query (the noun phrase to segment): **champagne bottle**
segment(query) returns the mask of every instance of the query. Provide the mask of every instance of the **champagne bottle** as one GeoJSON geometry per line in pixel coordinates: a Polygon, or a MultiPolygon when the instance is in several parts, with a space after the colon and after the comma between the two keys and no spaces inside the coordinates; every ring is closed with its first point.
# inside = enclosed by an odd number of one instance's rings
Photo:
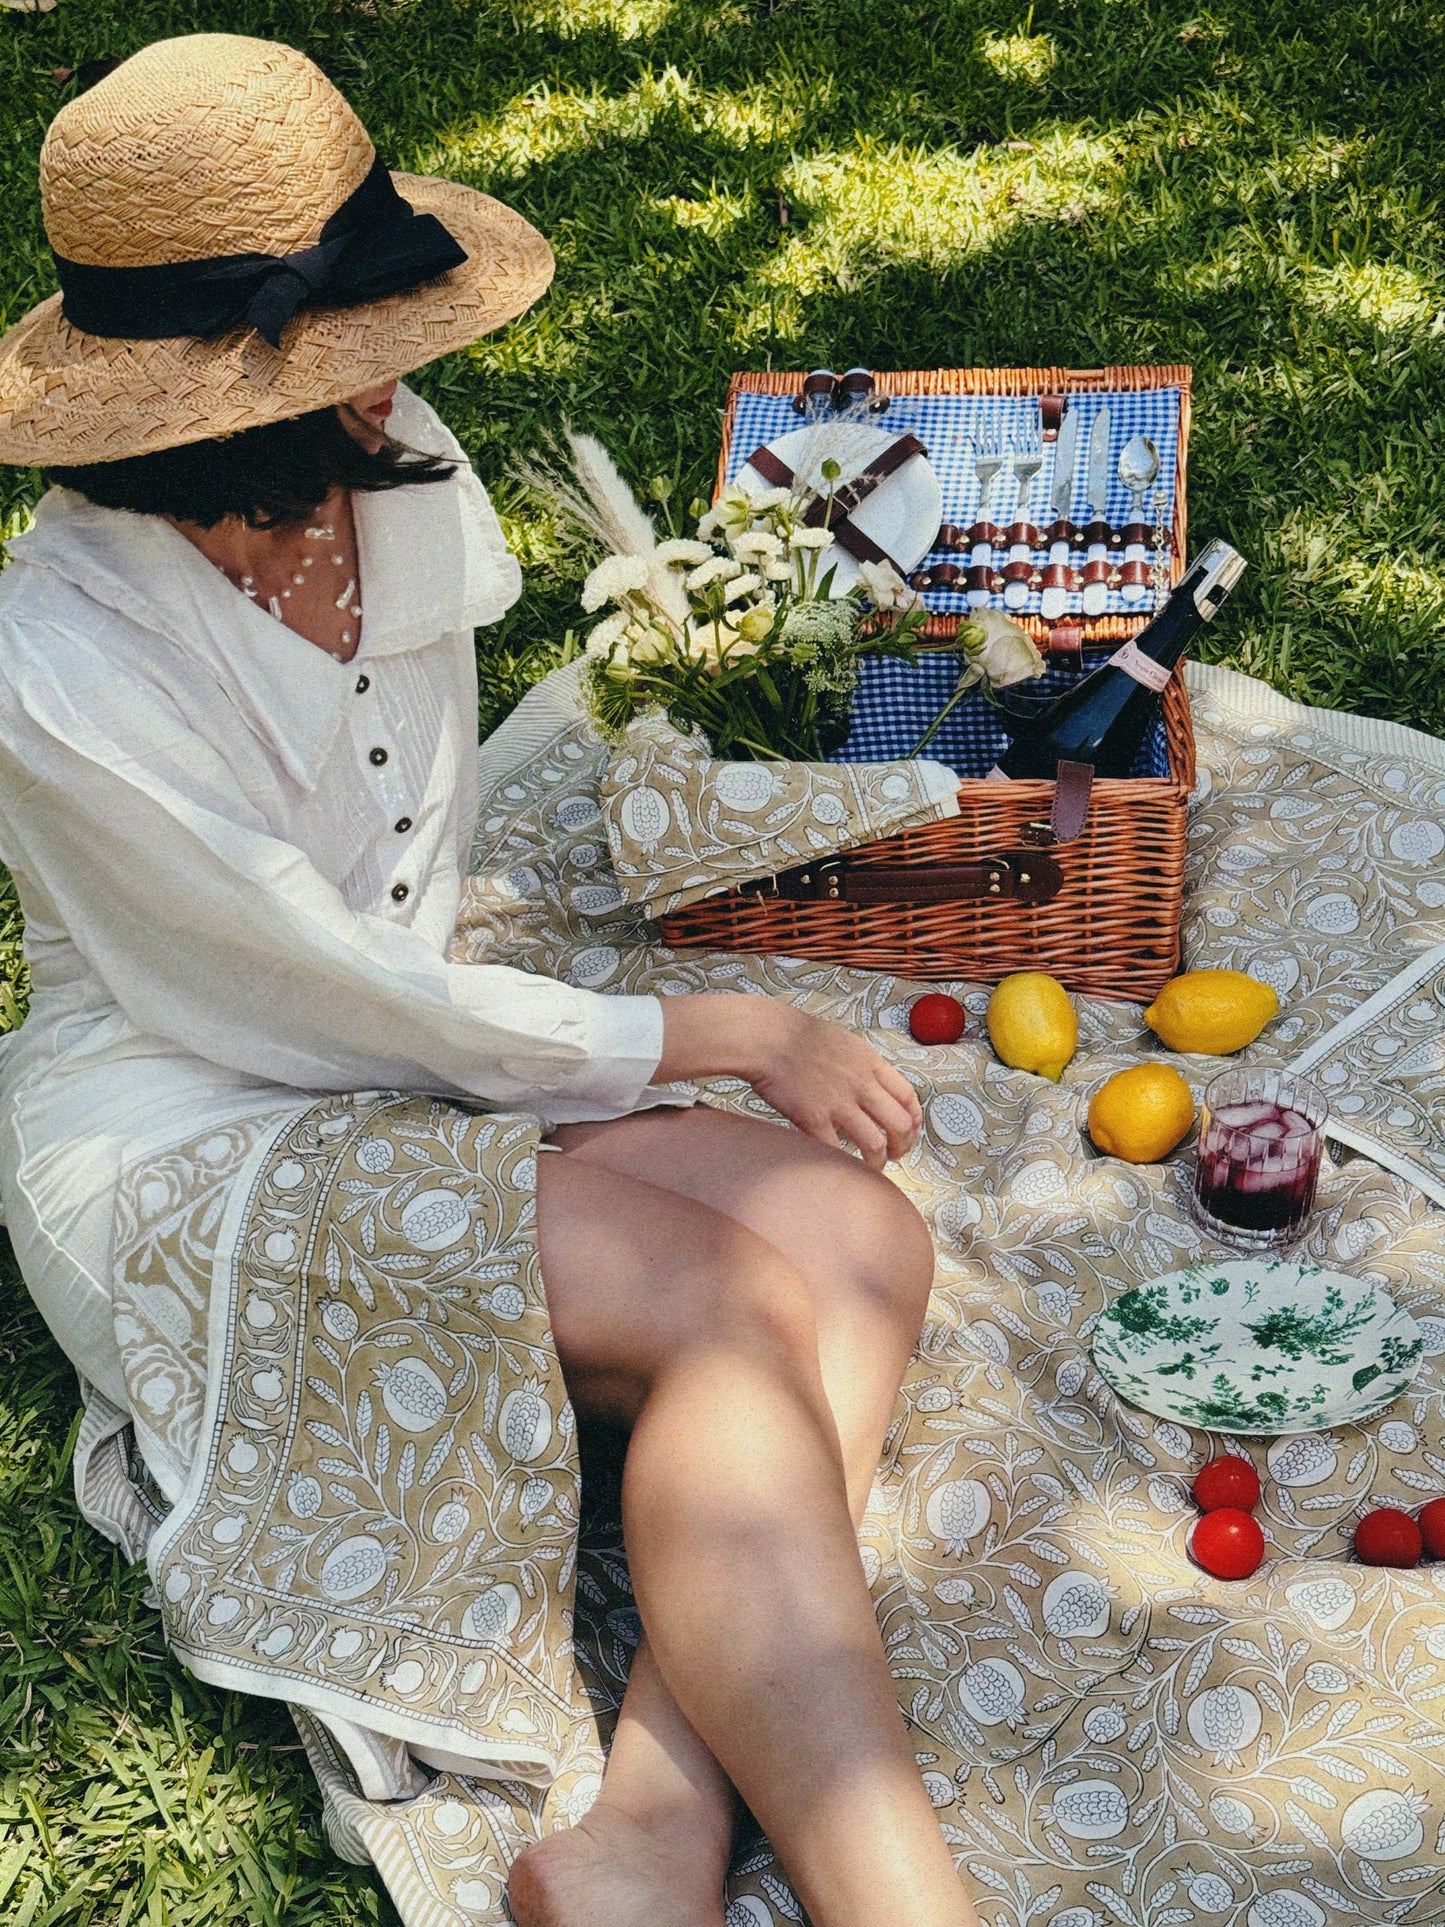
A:
{"type": "Polygon", "coordinates": [[[1092,764],[1097,777],[1127,777],[1174,668],[1201,627],[1211,619],[1244,572],[1245,560],[1223,540],[1211,542],[1189,568],[1151,622],[1104,663],[1036,716],[1024,719],[1000,710],[996,721],[1015,738],[993,772],[1013,779],[1054,778],[1060,760],[1092,764]]]}

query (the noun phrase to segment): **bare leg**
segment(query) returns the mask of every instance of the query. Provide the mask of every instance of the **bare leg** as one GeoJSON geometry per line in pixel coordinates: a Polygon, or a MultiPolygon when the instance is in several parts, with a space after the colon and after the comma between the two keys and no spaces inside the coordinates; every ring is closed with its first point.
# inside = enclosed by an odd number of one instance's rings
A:
{"type": "MultiPolygon", "coordinates": [[[[572,1127],[557,1134],[568,1154],[627,1176],[649,1179],[723,1212],[765,1238],[786,1257],[808,1286],[816,1321],[822,1379],[840,1436],[852,1519],[861,1523],[884,1436],[925,1309],[934,1259],[926,1228],[898,1189],[854,1159],[792,1131],[700,1107],[690,1111],[658,1110],[608,1124],[572,1127]]],[[[589,1846],[606,1837],[613,1808],[622,1814],[621,1831],[634,1838],[637,1828],[672,1843],[691,1833],[700,1865],[713,1865],[734,1811],[734,1789],[678,1709],[644,1638],[637,1652],[616,1728],[589,1846]]]]}
{"type": "MultiPolygon", "coordinates": [[[[898,1298],[883,1273],[909,1273],[907,1329],[899,1325],[900,1306],[859,1305],[861,1328],[880,1316],[891,1332],[891,1382],[872,1396],[876,1417],[847,1479],[816,1361],[823,1341],[810,1322],[808,1288],[777,1252],[715,1213],[609,1175],[577,1224],[542,1195],[543,1257],[558,1338],[581,1408],[626,1417],[624,1386],[586,1365],[588,1324],[600,1355],[637,1352],[662,1304],[689,1298],[694,1327],[646,1385],[633,1384],[638,1408],[623,1497],[640,1605],[665,1675],[764,1823],[819,1927],[905,1919],[910,1927],[971,1921],[906,1744],[859,1566],[846,1486],[865,1487],[921,1310],[927,1239],[899,1196],[885,1185],[857,1218],[857,1165],[811,1149],[810,1200],[847,1244],[875,1209],[892,1220],[887,1262],[853,1260],[839,1272],[863,1300],[898,1298]],[[644,1306],[615,1304],[619,1277],[644,1306]],[[835,1165],[843,1191],[827,1198],[835,1165]]],[[[700,1170],[728,1170],[761,1211],[776,1180],[819,1279],[829,1267],[818,1224],[809,1235],[799,1208],[801,1169],[777,1171],[804,1142],[768,1127],[713,1117],[671,1135],[661,1167],[682,1184],[694,1148],[700,1170]],[[741,1150],[756,1135],[758,1156],[751,1165],[741,1150]]],[[[626,1821],[629,1782],[651,1799],[666,1785],[703,1825],[719,1782],[645,1669],[635,1677],[644,1697],[629,1725],[637,1756],[616,1790],[614,1811],[626,1821]]],[[[573,1910],[556,1882],[530,1882],[552,1841],[519,1860],[513,1900],[523,1922],[606,1922],[594,1879],[573,1910]]],[[[721,1828],[712,1828],[708,1884],[632,1900],[618,1922],[716,1922],[721,1828]]],[[[585,1163],[580,1155],[546,1162],[548,1178],[585,1163]]],[[[643,1133],[631,1147],[657,1170],[643,1133]]],[[[857,1335],[836,1347],[859,1360],[857,1335]]]]}

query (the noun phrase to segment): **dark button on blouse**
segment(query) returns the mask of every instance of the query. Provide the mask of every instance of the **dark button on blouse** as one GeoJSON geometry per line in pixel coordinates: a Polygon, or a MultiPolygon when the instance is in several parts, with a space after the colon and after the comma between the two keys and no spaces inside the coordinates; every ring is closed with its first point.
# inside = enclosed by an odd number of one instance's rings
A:
{"type": "Polygon", "coordinates": [[[379,746],[373,748],[369,753],[369,759],[372,764],[379,767],[388,761],[388,753],[385,748],[379,746]]]}
{"type": "Polygon", "coordinates": [[[392,887],[391,894],[393,900],[399,903],[405,901],[409,894],[409,886],[404,883],[397,883],[392,887]]]}
{"type": "Polygon", "coordinates": [[[404,816],[398,820],[394,826],[396,833],[403,834],[409,831],[412,826],[412,819],[408,816],[404,816]]]}
{"type": "Polygon", "coordinates": [[[355,693],[361,694],[366,692],[370,686],[370,679],[366,674],[360,674],[355,685],[355,693]]]}

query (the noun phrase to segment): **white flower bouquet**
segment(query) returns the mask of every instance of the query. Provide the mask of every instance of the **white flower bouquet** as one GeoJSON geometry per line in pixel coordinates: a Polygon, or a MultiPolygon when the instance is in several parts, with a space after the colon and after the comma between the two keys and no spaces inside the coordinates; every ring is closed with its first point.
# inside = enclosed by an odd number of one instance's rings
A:
{"type": "MultiPolygon", "coordinates": [[[[754,494],[733,484],[698,518],[695,536],[662,539],[595,439],[568,433],[571,472],[534,461],[517,470],[520,479],[547,499],[570,531],[608,550],[587,575],[580,594],[584,613],[602,616],[586,637],[588,706],[602,730],[617,735],[642,711],[662,708],[680,730],[702,729],[719,758],[738,760],[825,760],[845,740],[860,658],[871,652],[909,659],[927,617],[919,597],[890,564],[861,563],[857,587],[834,596],[833,534],[808,516],[819,492],[776,488],[754,494]]],[[[1027,634],[1008,618],[987,611],[988,620],[966,622],[953,643],[965,661],[959,691],[981,681],[994,688],[1040,673],[1043,663],[1027,634]]],[[[825,453],[810,468],[822,478],[824,504],[842,469],[825,453]]]]}

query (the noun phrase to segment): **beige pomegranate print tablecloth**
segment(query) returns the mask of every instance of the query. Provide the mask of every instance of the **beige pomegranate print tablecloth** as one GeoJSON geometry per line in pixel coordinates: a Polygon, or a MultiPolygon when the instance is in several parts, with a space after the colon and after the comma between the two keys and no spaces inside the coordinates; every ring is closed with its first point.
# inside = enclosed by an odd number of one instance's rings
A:
{"type": "MultiPolygon", "coordinates": [[[[534,1118],[472,1113],[438,1101],[377,1095],[328,1099],[304,1110],[242,1169],[209,1251],[211,1300],[203,1373],[192,1370],[188,1414],[196,1441],[189,1484],[147,1550],[168,1639],[189,1666],[215,1683],[292,1699],[314,1712],[435,1750],[491,1759],[496,1768],[549,1778],[565,1757],[574,1725],[588,1715],[569,1658],[579,1479],[573,1425],[542,1300],[533,1228],[538,1126],[534,1118]]],[[[160,1235],[150,1215],[168,1196],[161,1175],[193,1155],[187,1146],[128,1173],[120,1266],[133,1302],[166,1256],[176,1277],[198,1270],[184,1218],[160,1235]]],[[[142,1404],[158,1373],[184,1374],[178,1347],[157,1337],[158,1324],[131,1345],[130,1373],[142,1404]]]]}
{"type": "MultiPolygon", "coordinates": [[[[1094,1155],[1081,1128],[1090,1093],[1107,1074],[1157,1049],[1132,1005],[1083,1004],[1080,1053],[1059,1087],[1000,1066],[978,1033],[987,992],[960,987],[973,1022],[960,1046],[925,1050],[905,1032],[914,985],[788,960],[667,953],[626,909],[583,915],[567,887],[599,836],[588,798],[600,752],[557,702],[553,736],[485,807],[458,955],[503,958],[612,989],[765,989],[869,1031],[921,1088],[926,1138],[897,1175],[932,1223],[940,1261],[931,1316],[907,1381],[863,1533],[864,1557],[921,1769],[966,1881],[991,1927],[1155,1927],[1191,1921],[1270,1927],[1445,1918],[1445,1590],[1433,1569],[1381,1574],[1348,1562],[1352,1522],[1371,1503],[1416,1504],[1445,1488],[1445,1215],[1398,1172],[1348,1150],[1328,1163],[1307,1255],[1381,1280],[1421,1321],[1430,1356],[1414,1388],[1370,1425],[1244,1444],[1264,1475],[1269,1561],[1252,1582],[1209,1581],[1185,1556],[1191,1472],[1224,1441],[1123,1407],[1091,1367],[1091,1326],[1117,1293],[1208,1250],[1186,1214],[1187,1153],[1143,1170],[1094,1155]]],[[[1445,747],[1389,726],[1306,711],[1227,671],[1201,671],[1191,682],[1204,772],[1192,819],[1186,960],[1255,971],[1280,989],[1285,1012],[1251,1053],[1261,1063],[1296,1059],[1445,940],[1445,747]]],[[[618,1535],[602,1526],[579,1560],[580,1649],[589,1680],[617,1695],[635,1626],[618,1535]]],[[[801,1915],[764,1842],[734,1870],[729,1927],[766,1927],[801,1915]]],[[[1218,1062],[1176,1059],[1198,1094],[1218,1062]]],[[[1407,999],[1413,1025],[1445,1031],[1419,1008],[1433,987],[1407,999]]],[[[713,1087],[710,1101],[755,1107],[749,1093],[713,1087]]]]}
{"type": "MultiPolygon", "coordinates": [[[[862,1534],[864,1562],[921,1773],[966,1883],[990,1927],[1306,1927],[1445,1919],[1445,1590],[1435,1568],[1385,1574],[1349,1562],[1353,1520],[1371,1503],[1416,1504],[1445,1489],[1445,1216],[1403,1172],[1350,1149],[1327,1161],[1307,1255],[1378,1280],[1417,1316],[1429,1353],[1416,1384],[1375,1421],[1244,1446],[1264,1474],[1269,1561],[1250,1582],[1212,1582],[1186,1558],[1190,1474],[1222,1441],[1121,1405],[1091,1366],[1091,1329],[1118,1292],[1207,1251],[1185,1210],[1188,1152],[1146,1169],[1095,1156],[1081,1128],[1089,1096],[1107,1074],[1157,1049],[1133,1005],[1082,1004],[1080,1053],[1058,1086],[1001,1067],[980,1037],[985,991],[960,985],[971,1027],[957,1047],[924,1049],[906,1033],[910,984],[789,960],[667,952],[612,875],[603,783],[614,753],[581,720],[564,671],[483,749],[484,805],[455,955],[531,968],[607,991],[738,989],[789,997],[872,1035],[919,1086],[928,1128],[897,1176],[933,1226],[939,1264],[930,1316],[904,1386],[862,1534]]],[[[505,1920],[505,1866],[525,1840],[586,1810],[639,1628],[606,1479],[585,1487],[579,1539],[574,1464],[522,1216],[507,1219],[507,1157],[526,1158],[525,1126],[436,1107],[336,1102],[308,1113],[228,1220],[247,1275],[232,1352],[207,1420],[206,1498],[168,1526],[157,1568],[173,1634],[204,1663],[296,1699],[338,1851],[377,1863],[409,1927],[478,1927],[505,1920]],[[366,1800],[326,1718],[398,1729],[415,1707],[503,1744],[506,1707],[530,1722],[559,1769],[554,1783],[440,1772],[409,1800],[366,1800]],[[418,1196],[471,1188],[463,1244],[416,1243],[418,1196]],[[546,1403],[551,1431],[541,1456],[510,1467],[517,1445],[501,1414],[514,1395],[546,1403]],[[289,1426],[256,1375],[310,1383],[289,1426]],[[386,1253],[414,1256],[414,1268],[380,1272],[363,1240],[368,1221],[386,1253]],[[447,1537],[450,1505],[487,1524],[489,1538],[447,1537]],[[381,1568],[365,1539],[381,1548],[390,1593],[348,1593],[381,1568]],[[458,1676],[484,1656],[490,1702],[458,1676]],[[501,1235],[513,1278],[487,1277],[501,1235]],[[565,1615],[575,1545],[576,1646],[565,1615]],[[396,1476],[405,1444],[415,1445],[407,1492],[396,1476]],[[247,1324],[247,1291],[275,1317],[247,1324]],[[384,1415],[392,1456],[375,1462],[384,1415]]],[[[1250,1054],[1277,1063],[1319,1049],[1358,1079],[1361,1044],[1331,1058],[1329,1035],[1371,999],[1435,1036],[1420,1008],[1439,982],[1419,961],[1445,940],[1445,747],[1389,726],[1304,711],[1225,671],[1192,677],[1204,775],[1194,812],[1186,937],[1189,963],[1250,968],[1280,988],[1285,1011],[1250,1054]],[[1411,972],[1425,988],[1401,1002],[1389,989],[1411,972]]],[[[742,1848],[730,1884],[728,1927],[772,1927],[802,1914],[764,1840],[742,1848]]],[[[719,1082],[708,1101],[764,1113],[747,1089],[719,1082]]],[[[1218,1063],[1175,1059],[1199,1092],[1218,1063]]]]}

